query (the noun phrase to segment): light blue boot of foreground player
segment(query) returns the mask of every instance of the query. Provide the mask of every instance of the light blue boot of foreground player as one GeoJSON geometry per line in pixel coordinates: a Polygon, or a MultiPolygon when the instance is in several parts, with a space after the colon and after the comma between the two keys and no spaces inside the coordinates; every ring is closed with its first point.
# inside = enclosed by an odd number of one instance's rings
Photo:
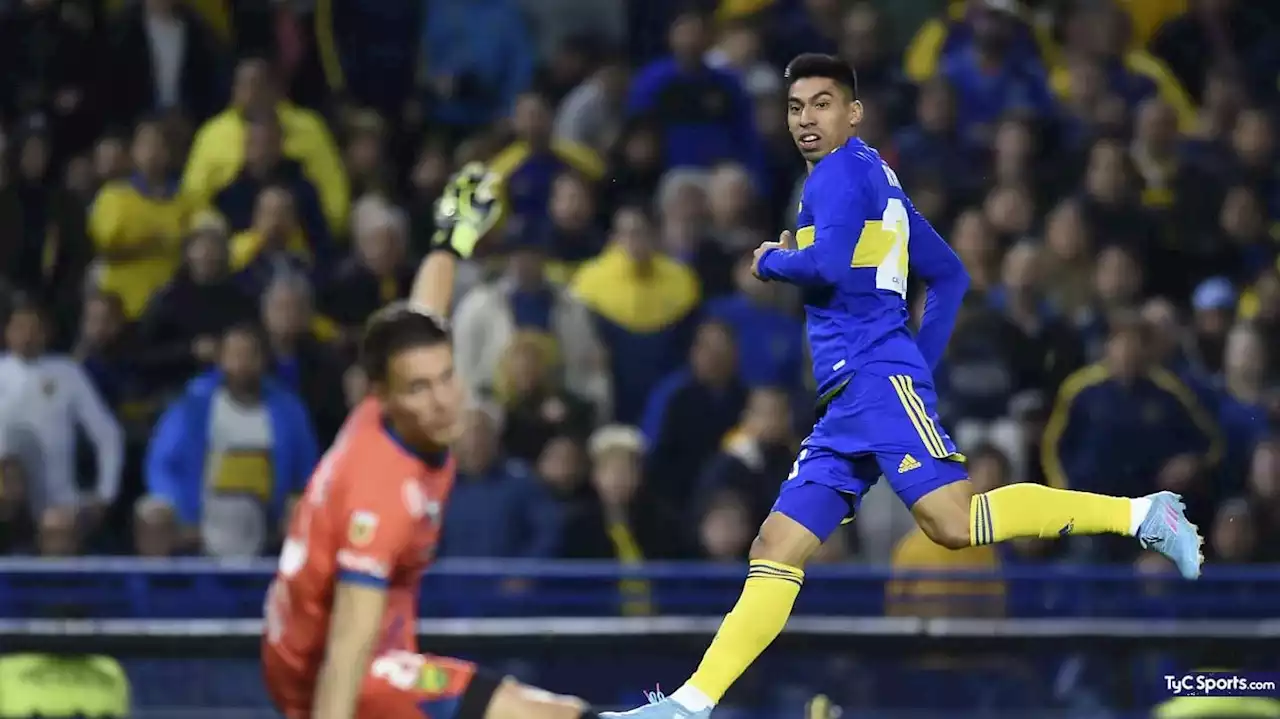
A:
{"type": "Polygon", "coordinates": [[[1139,528],[1138,539],[1144,548],[1153,549],[1171,560],[1185,579],[1195,579],[1200,576],[1203,559],[1202,546],[1203,540],[1194,524],[1190,523],[1185,514],[1185,506],[1179,494],[1165,491],[1145,497],[1151,501],[1151,505],[1139,528]]]}
{"type": "Polygon", "coordinates": [[[649,704],[626,712],[603,712],[599,714],[602,719],[707,719],[711,716],[712,708],[708,708],[698,711],[693,711],[684,707],[670,698],[663,695],[661,691],[646,692],[649,704]]]}

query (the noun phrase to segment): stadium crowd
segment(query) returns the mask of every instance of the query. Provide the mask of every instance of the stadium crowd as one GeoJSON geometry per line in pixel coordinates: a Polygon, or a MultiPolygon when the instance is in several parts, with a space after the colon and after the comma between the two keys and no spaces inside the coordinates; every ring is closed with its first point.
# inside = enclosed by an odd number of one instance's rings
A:
{"type": "MultiPolygon", "coordinates": [[[[365,384],[352,355],[365,316],[403,295],[434,230],[433,202],[453,171],[467,161],[484,161],[501,188],[505,218],[461,288],[453,319],[458,369],[476,399],[455,452],[460,476],[445,518],[442,556],[740,560],[790,468],[812,412],[804,329],[795,294],[751,277],[750,250],[792,223],[803,167],[786,129],[782,64],[798,51],[836,52],[856,68],[866,115],[860,132],[900,174],[911,198],[963,258],[974,282],[938,379],[944,417],[981,488],[1025,480],[1131,496],[1169,488],[1189,497],[1212,563],[1280,560],[1280,442],[1275,436],[1280,315],[1280,160],[1274,113],[1280,93],[1280,37],[1275,6],[1238,0],[955,1],[920,26],[903,52],[877,3],[830,0],[723,0],[717,8],[606,1],[429,0],[421,3],[230,3],[153,0],[122,6],[76,0],[22,0],[0,15],[4,165],[0,166],[0,242],[5,352],[0,362],[0,552],[54,556],[97,554],[252,556],[274,553],[293,499],[365,384]]],[[[1133,556],[1102,540],[944,551],[927,541],[889,491],[877,489],[825,558],[920,568],[1066,560],[1127,561],[1161,572],[1159,556],[1133,556]]]]}

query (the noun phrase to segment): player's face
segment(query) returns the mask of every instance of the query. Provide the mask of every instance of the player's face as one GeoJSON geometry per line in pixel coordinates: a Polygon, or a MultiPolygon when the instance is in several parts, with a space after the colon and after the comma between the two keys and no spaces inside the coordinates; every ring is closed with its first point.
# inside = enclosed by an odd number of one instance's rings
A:
{"type": "Polygon", "coordinates": [[[442,446],[451,443],[457,436],[460,429],[460,411],[463,396],[461,384],[455,373],[451,346],[445,342],[440,344],[408,348],[394,355],[389,362],[386,386],[378,388],[378,394],[399,430],[412,442],[442,446]]]}
{"type": "Polygon", "coordinates": [[[862,103],[850,98],[849,92],[828,78],[814,77],[797,79],[791,86],[788,98],[788,128],[802,156],[810,163],[816,162],[845,143],[854,134],[862,118],[862,103]]]}

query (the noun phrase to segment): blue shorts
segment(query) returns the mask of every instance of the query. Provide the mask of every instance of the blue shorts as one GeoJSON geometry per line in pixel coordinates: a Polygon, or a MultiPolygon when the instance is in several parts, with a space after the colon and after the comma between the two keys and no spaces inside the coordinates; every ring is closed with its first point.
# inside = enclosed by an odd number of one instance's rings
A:
{"type": "Polygon", "coordinates": [[[779,512],[802,524],[824,542],[839,525],[851,520],[863,495],[883,476],[908,509],[934,489],[968,478],[965,461],[942,426],[935,410],[937,399],[931,383],[905,375],[882,376],[860,373],[828,405],[804,443],[788,478],[783,484],[772,511],[779,512]]]}

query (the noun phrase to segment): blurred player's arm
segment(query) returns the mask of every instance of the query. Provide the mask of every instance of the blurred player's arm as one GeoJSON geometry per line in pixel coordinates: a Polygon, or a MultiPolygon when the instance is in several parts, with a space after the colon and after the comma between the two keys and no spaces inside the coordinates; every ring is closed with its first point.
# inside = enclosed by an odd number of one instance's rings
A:
{"type": "Polygon", "coordinates": [[[926,283],[926,296],[923,314],[916,341],[922,355],[932,369],[936,367],[944,353],[955,325],[960,308],[969,285],[969,276],[961,260],[933,227],[908,201],[906,205],[909,227],[909,269],[926,283]]]}
{"type": "Polygon", "coordinates": [[[433,238],[432,248],[418,270],[411,292],[411,302],[441,317],[448,317],[452,304],[457,260],[469,258],[482,238],[496,226],[500,218],[501,206],[497,197],[497,177],[479,163],[472,163],[465,166],[450,180],[437,204],[436,213],[437,230],[433,238]]]}
{"type": "Polygon", "coordinates": [[[314,698],[315,719],[351,719],[355,717],[358,699],[379,634],[386,603],[386,587],[343,580],[336,585],[325,659],[318,678],[316,694],[314,698]]]}
{"type": "Polygon", "coordinates": [[[865,211],[864,184],[857,183],[840,186],[832,182],[815,181],[818,176],[816,169],[808,188],[806,205],[811,207],[815,225],[813,243],[797,249],[783,246],[785,242],[766,250],[759,258],[757,265],[757,276],[766,281],[780,281],[803,286],[830,286],[839,284],[850,272],[852,258],[867,215],[865,211]]]}
{"type": "Polygon", "coordinates": [[[350,513],[346,534],[336,556],[338,572],[324,663],[319,674],[314,701],[315,719],[354,719],[363,680],[367,674],[381,630],[387,599],[388,580],[396,565],[399,554],[412,540],[413,524],[401,507],[397,496],[393,505],[379,495],[355,502],[357,509],[350,513]]]}

